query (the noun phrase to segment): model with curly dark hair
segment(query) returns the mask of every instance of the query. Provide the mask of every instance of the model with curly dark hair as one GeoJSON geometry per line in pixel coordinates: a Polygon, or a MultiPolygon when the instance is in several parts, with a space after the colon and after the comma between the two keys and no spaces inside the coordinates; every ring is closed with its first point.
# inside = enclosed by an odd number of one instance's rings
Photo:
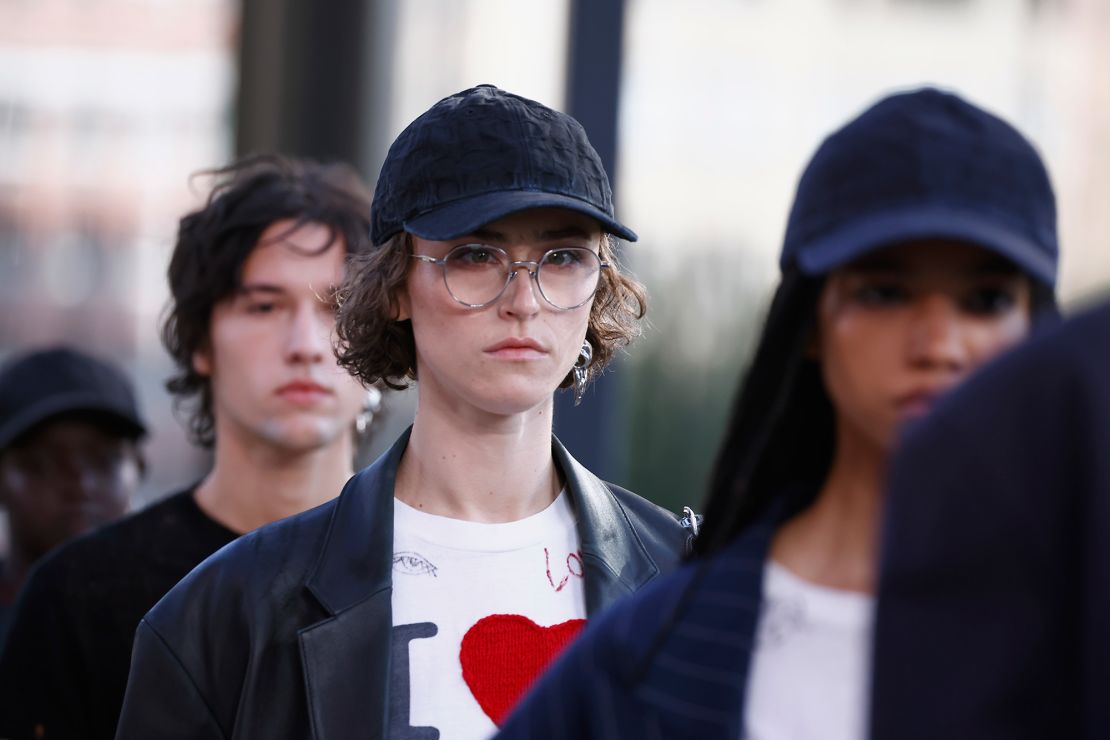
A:
{"type": "Polygon", "coordinates": [[[44,561],[29,582],[15,624],[16,638],[7,643],[0,675],[0,736],[113,738],[124,696],[135,628],[145,612],[197,564],[241,534],[333,499],[352,472],[356,421],[369,392],[338,366],[334,354],[335,296],[349,256],[367,251],[371,195],[349,166],[267,155],[251,157],[202,174],[215,179],[211,194],[201,207],[182,218],[169,270],[171,300],[163,330],[164,341],[177,366],[168,386],[185,408],[192,438],[213,449],[213,467],[200,482],[108,527],[63,546],[44,561]]]}
{"type": "MultiPolygon", "coordinates": [[[[196,369],[195,355],[207,345],[213,308],[240,290],[243,266],[258,244],[261,236],[275,222],[288,220],[289,232],[309,222],[325,227],[328,239],[312,248],[322,252],[340,241],[346,254],[355,257],[368,251],[370,194],[354,169],[344,163],[323,164],[271,154],[249,156],[225,167],[203,171],[194,176],[212,178],[215,182],[203,207],[181,218],[168,274],[171,299],[162,328],[162,339],[178,370],[165,384],[185,413],[192,439],[210,448],[214,441],[214,417],[210,376],[196,369]]],[[[279,233],[269,238],[279,241],[283,235],[279,233]]],[[[330,303],[334,296],[321,296],[330,303]]]]}

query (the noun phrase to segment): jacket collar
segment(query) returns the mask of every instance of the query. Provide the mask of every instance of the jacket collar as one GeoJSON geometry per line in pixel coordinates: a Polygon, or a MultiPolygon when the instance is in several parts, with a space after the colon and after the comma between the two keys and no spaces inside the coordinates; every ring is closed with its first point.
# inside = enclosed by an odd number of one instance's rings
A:
{"type": "Polygon", "coordinates": [[[388,736],[391,633],[392,626],[391,587],[393,540],[393,496],[397,468],[410,436],[407,430],[382,457],[349,480],[335,503],[320,553],[305,585],[331,616],[298,631],[312,737],[316,740],[382,740],[388,736]]]}
{"type": "Polygon", "coordinates": [[[369,466],[350,479],[337,499],[319,557],[307,580],[307,587],[331,614],[337,614],[381,591],[391,587],[393,544],[393,495],[397,470],[411,431],[411,427],[402,433],[390,449],[369,466]]]}
{"type": "MultiPolygon", "coordinates": [[[[336,502],[319,557],[307,580],[307,587],[333,616],[392,586],[393,496],[397,469],[408,442],[411,428],[400,435],[391,448],[369,467],[352,477],[336,502]]],[[[555,461],[562,471],[576,516],[583,560],[587,574],[585,581],[587,611],[592,614],[612,601],[639,588],[659,572],[659,567],[649,554],[612,489],[574,459],[558,439],[552,436],[552,450],[555,461]]]]}
{"type": "Polygon", "coordinates": [[[634,592],[659,573],[659,566],[649,554],[611,488],[576,461],[559,441],[552,437],[553,455],[566,480],[567,490],[575,509],[582,556],[586,571],[585,586],[587,613],[592,614],[624,595],[634,592]]]}
{"type": "MultiPolygon", "coordinates": [[[[392,614],[391,597],[393,546],[393,497],[397,469],[410,435],[407,430],[380,459],[351,479],[335,503],[322,548],[305,585],[330,615],[298,632],[312,735],[317,740],[381,739],[388,736],[392,614]]],[[[576,513],[584,566],[587,612],[591,614],[650,579],[658,571],[612,490],[575,461],[554,437],[551,450],[563,473],[576,513]]]]}

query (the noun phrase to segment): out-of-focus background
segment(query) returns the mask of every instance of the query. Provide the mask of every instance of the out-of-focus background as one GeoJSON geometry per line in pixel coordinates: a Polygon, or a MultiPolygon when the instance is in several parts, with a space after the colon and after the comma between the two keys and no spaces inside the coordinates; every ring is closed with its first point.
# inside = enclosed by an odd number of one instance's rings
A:
{"type": "MultiPolygon", "coordinates": [[[[153,431],[144,500],[157,498],[203,475],[208,459],[188,444],[161,385],[171,370],[156,329],[166,300],[165,270],[178,218],[207,195],[189,173],[229,161],[237,153],[275,149],[294,154],[351,160],[372,184],[387,146],[406,123],[443,96],[486,81],[570,112],[583,122],[614,176],[618,216],[642,236],[622,252],[623,263],[647,285],[651,296],[647,333],[576,409],[559,400],[557,430],[582,461],[606,477],[672,507],[699,503],[725,417],[777,274],[776,257],[797,174],[824,135],[885,93],[930,82],[957,91],[1013,122],[1040,147],[1057,188],[1063,253],[1061,293],[1066,305],[1082,304],[1110,284],[1110,2],[1099,0],[418,0],[0,0],[0,356],[64,340],[117,360],[136,378],[153,431]]],[[[385,396],[386,411],[363,459],[371,459],[412,419],[412,391],[385,396]]]]}

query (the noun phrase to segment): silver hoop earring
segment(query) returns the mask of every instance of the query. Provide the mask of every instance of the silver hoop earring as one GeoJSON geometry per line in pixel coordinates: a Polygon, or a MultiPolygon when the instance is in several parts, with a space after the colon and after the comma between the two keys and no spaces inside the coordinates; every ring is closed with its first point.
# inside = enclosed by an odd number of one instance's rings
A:
{"type": "Polygon", "coordinates": [[[573,368],[574,402],[575,407],[579,405],[584,394],[585,388],[589,378],[589,366],[592,360],[592,346],[588,341],[584,341],[579,353],[579,356],[573,368]]]}

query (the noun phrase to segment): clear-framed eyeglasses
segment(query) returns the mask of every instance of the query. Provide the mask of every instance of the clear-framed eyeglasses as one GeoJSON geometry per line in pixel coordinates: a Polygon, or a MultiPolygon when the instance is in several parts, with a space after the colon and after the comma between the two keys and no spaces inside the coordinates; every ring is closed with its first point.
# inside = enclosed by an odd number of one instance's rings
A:
{"type": "Polygon", "coordinates": [[[512,260],[506,251],[498,247],[481,244],[464,244],[454,248],[441,260],[427,255],[410,255],[415,259],[441,266],[447,291],[459,303],[470,308],[481,308],[496,303],[522,268],[535,281],[541,296],[555,309],[568,310],[580,307],[589,301],[597,290],[601,270],[610,268],[610,263],[602,261],[597,253],[588,248],[572,246],[554,248],[546,251],[538,261],[512,260]]]}

